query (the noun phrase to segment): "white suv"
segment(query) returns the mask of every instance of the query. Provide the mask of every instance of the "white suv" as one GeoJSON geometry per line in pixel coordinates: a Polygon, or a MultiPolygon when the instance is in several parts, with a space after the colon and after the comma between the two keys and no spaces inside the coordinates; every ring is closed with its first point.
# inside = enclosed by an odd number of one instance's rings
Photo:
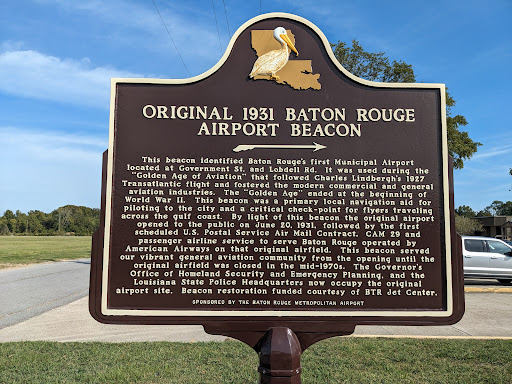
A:
{"type": "Polygon", "coordinates": [[[512,246],[498,239],[472,236],[462,236],[464,273],[464,277],[481,278],[496,278],[500,283],[507,284],[512,283],[512,246]]]}

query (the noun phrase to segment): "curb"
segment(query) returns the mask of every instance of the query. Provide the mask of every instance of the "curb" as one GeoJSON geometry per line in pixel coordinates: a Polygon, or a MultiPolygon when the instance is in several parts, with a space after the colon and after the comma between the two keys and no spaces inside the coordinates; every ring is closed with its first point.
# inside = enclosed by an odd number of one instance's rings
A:
{"type": "Polygon", "coordinates": [[[485,288],[475,287],[465,287],[463,292],[472,293],[478,292],[485,293],[512,293],[512,287],[502,288],[495,288],[489,287],[485,288]]]}
{"type": "Polygon", "coordinates": [[[459,340],[465,340],[469,339],[480,340],[512,340],[512,337],[496,336],[433,336],[411,335],[363,335],[351,334],[353,335],[343,336],[341,337],[362,338],[393,338],[416,339],[436,339],[459,340]]]}

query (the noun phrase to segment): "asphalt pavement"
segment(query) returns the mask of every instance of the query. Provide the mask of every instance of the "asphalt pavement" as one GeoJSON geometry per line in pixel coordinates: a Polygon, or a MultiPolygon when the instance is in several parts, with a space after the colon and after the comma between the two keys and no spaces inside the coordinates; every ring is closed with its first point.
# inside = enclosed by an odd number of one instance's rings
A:
{"type": "MultiPolygon", "coordinates": [[[[62,269],[74,283],[70,285],[76,285],[76,279],[83,280],[84,286],[59,293],[55,299],[48,299],[42,291],[38,292],[36,288],[26,288],[22,286],[37,280],[37,273],[46,272],[46,278],[51,281],[43,286],[57,285],[62,286],[67,284],[58,273],[52,274],[44,268],[38,272],[24,271],[24,277],[17,286],[11,281],[5,281],[3,271],[0,271],[0,289],[2,289],[2,308],[5,301],[26,301],[19,298],[23,295],[36,295],[34,302],[24,309],[7,313],[0,321],[10,322],[0,330],[0,342],[40,340],[68,342],[77,341],[127,342],[146,341],[173,341],[184,342],[225,340],[226,337],[206,334],[201,326],[135,325],[107,325],[96,322],[89,314],[87,291],[89,266],[86,260],[72,263],[63,263],[62,269]],[[85,269],[87,277],[83,278],[84,270],[77,273],[83,276],[78,278],[70,264],[81,264],[85,269]],[[38,304],[38,300],[54,308],[49,310],[38,304]],[[11,297],[4,295],[6,287],[9,288],[11,297]]],[[[437,337],[460,338],[512,338],[512,312],[510,308],[511,287],[502,286],[491,280],[466,281],[466,313],[459,323],[448,326],[357,326],[354,336],[363,337],[383,336],[388,337],[437,337]]]]}
{"type": "Polygon", "coordinates": [[[79,259],[68,261],[49,263],[37,264],[26,267],[0,270],[0,329],[15,324],[77,300],[87,295],[89,286],[90,259],[79,259]]]}

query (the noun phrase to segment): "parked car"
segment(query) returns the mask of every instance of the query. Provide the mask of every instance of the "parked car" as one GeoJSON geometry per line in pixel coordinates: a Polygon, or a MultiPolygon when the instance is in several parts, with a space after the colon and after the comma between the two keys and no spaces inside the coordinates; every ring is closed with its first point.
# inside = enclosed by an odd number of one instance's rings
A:
{"type": "Polygon", "coordinates": [[[474,278],[488,278],[497,279],[500,283],[507,284],[512,284],[512,246],[499,239],[471,236],[462,236],[463,252],[464,276],[474,278]]]}

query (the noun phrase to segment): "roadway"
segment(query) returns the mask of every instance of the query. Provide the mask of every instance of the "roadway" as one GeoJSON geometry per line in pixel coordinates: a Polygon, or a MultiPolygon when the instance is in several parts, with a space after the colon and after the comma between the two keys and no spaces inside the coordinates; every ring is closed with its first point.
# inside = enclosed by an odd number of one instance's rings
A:
{"type": "Polygon", "coordinates": [[[87,295],[89,286],[90,258],[68,261],[38,264],[22,267],[0,270],[0,329],[26,320],[79,299],[87,295]]]}

